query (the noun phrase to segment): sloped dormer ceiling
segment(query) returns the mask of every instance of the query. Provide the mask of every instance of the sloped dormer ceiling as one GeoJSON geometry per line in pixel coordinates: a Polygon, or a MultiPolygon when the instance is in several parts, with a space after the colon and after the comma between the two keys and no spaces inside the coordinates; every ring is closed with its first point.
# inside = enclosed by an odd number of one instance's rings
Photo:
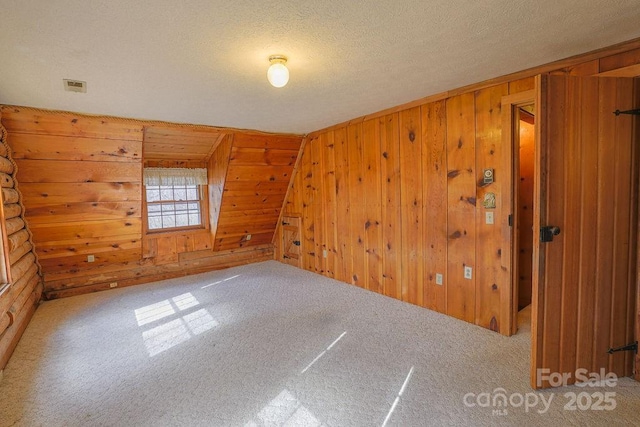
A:
{"type": "Polygon", "coordinates": [[[143,142],[144,158],[156,160],[201,161],[205,161],[209,159],[226,133],[224,130],[219,130],[215,128],[207,129],[200,129],[196,128],[156,125],[145,127],[143,142]]]}

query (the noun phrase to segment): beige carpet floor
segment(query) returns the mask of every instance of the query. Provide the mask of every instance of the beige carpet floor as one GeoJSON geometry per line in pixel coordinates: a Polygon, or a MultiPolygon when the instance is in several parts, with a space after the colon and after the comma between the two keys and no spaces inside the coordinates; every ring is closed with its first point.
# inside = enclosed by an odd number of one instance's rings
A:
{"type": "Polygon", "coordinates": [[[451,318],[272,261],[184,278],[47,302],[40,306],[12,358],[0,384],[0,426],[140,426],[189,425],[216,426],[296,426],[595,425],[640,425],[640,385],[630,379],[620,379],[614,387],[567,387],[535,394],[528,385],[529,359],[529,329],[527,324],[511,339],[451,318]],[[600,394],[607,398],[596,409],[600,394]],[[508,398],[506,404],[496,398],[502,394],[508,398]],[[552,402],[546,412],[542,399],[552,402]],[[571,392],[577,396],[572,409],[571,392]]]}

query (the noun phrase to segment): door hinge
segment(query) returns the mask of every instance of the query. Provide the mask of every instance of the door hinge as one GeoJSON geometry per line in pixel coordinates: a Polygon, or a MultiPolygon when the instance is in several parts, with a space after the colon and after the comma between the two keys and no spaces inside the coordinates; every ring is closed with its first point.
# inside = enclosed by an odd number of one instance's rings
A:
{"type": "Polygon", "coordinates": [[[633,115],[640,115],[640,109],[631,109],[633,110],[629,110],[623,111],[617,110],[613,113],[617,116],[622,115],[620,114],[633,115]]]}
{"type": "Polygon", "coordinates": [[[508,216],[508,223],[509,227],[513,227],[513,216],[514,215],[510,214],[508,216]]]}
{"type": "Polygon", "coordinates": [[[613,354],[617,352],[626,351],[634,351],[636,354],[638,350],[638,341],[636,341],[636,342],[619,347],[615,348],[611,348],[606,352],[609,354],[613,354]]]}

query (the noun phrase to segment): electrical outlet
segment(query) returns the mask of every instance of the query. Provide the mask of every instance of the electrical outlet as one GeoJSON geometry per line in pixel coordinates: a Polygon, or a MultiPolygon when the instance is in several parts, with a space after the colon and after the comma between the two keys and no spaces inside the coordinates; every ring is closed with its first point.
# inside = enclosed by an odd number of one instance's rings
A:
{"type": "Polygon", "coordinates": [[[436,276],[436,284],[442,286],[443,284],[443,274],[437,273],[436,276]]]}
{"type": "Polygon", "coordinates": [[[323,258],[327,258],[327,256],[328,254],[326,249],[323,249],[323,258]]]}
{"type": "Polygon", "coordinates": [[[87,262],[91,263],[94,262],[95,262],[95,256],[93,255],[88,255],[87,258],[87,262]]]}
{"type": "Polygon", "coordinates": [[[246,237],[246,241],[247,241],[251,240],[252,236],[251,234],[247,234],[246,237]]]}
{"type": "Polygon", "coordinates": [[[465,266],[464,269],[464,278],[467,279],[472,279],[472,267],[468,266],[465,266]]]}
{"type": "Polygon", "coordinates": [[[109,288],[115,288],[119,285],[118,284],[117,282],[111,282],[109,286],[111,287],[109,288]]]}
{"type": "Polygon", "coordinates": [[[493,225],[494,223],[494,212],[490,211],[486,212],[485,213],[486,221],[484,222],[489,225],[493,225]]]}

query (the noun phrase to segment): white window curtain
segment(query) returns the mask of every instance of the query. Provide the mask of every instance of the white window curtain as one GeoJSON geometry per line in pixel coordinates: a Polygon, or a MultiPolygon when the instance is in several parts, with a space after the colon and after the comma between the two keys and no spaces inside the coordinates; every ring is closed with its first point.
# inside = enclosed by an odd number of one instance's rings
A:
{"type": "Polygon", "coordinates": [[[144,185],[151,186],[163,186],[186,185],[207,185],[207,168],[144,168],[144,185]]]}

